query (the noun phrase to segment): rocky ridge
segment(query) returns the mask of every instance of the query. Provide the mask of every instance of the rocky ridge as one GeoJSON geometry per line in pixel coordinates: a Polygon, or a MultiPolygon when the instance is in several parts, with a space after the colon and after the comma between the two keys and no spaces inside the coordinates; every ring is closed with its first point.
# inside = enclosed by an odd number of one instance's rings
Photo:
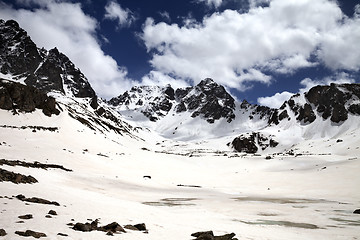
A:
{"type": "Polygon", "coordinates": [[[360,116],[360,84],[335,84],[333,83],[328,86],[315,86],[303,95],[297,94],[293,96],[283,104],[280,108],[275,110],[272,115],[269,123],[279,124],[279,122],[286,120],[290,120],[289,112],[292,112],[296,118],[296,120],[304,124],[312,124],[318,116],[325,120],[329,119],[334,123],[340,123],[346,121],[348,118],[349,114],[360,116]]]}
{"type": "Polygon", "coordinates": [[[309,126],[317,119],[329,120],[333,125],[342,125],[350,116],[360,116],[360,89],[359,84],[346,84],[314,87],[304,94],[295,94],[278,109],[272,109],[268,107],[251,104],[246,101],[238,102],[227,92],[225,88],[209,78],[202,80],[198,85],[175,89],[168,85],[164,87],[156,86],[135,86],[130,90],[106,102],[98,99],[85,76],[81,72],[67,57],[55,48],[50,50],[40,49],[36,45],[18,23],[12,20],[6,21],[0,20],[0,72],[2,78],[0,84],[0,108],[17,112],[30,112],[40,108],[46,116],[56,115],[63,111],[67,111],[70,116],[92,130],[104,133],[110,131],[135,137],[132,133],[135,129],[123,120],[122,113],[139,113],[151,122],[162,124],[160,134],[180,139],[190,134],[199,135],[203,137],[235,136],[230,145],[233,149],[250,153],[260,151],[270,147],[276,147],[276,136],[269,136],[258,130],[273,126],[281,128],[288,122],[297,126],[309,126]],[[190,119],[203,119],[207,124],[196,123],[190,119]],[[66,100],[62,103],[56,103],[61,100],[61,96],[65,96],[66,100]],[[189,132],[189,128],[194,128],[194,132],[189,132]],[[160,121],[166,118],[171,121],[160,121]],[[212,133],[207,135],[206,130],[212,133]],[[213,124],[209,129],[208,124],[213,124]]]}
{"type": "Polygon", "coordinates": [[[22,29],[16,21],[12,20],[5,21],[0,19],[0,73],[6,76],[11,76],[12,79],[34,87],[45,92],[57,91],[67,95],[82,98],[96,98],[96,94],[90,85],[87,79],[81,71],[72,63],[70,59],[55,48],[48,51],[43,48],[38,48],[24,29],[22,29]]]}
{"type": "Polygon", "coordinates": [[[108,103],[120,109],[127,109],[140,112],[150,120],[155,122],[170,113],[179,114],[186,111],[191,112],[191,118],[200,117],[211,123],[222,118],[223,118],[230,122],[235,118],[234,109],[235,111],[235,101],[231,95],[226,91],[224,87],[218,84],[213,80],[208,78],[201,81],[198,85],[191,87],[174,89],[169,85],[164,87],[154,86],[137,86],[115,98],[112,98],[108,103]]]}

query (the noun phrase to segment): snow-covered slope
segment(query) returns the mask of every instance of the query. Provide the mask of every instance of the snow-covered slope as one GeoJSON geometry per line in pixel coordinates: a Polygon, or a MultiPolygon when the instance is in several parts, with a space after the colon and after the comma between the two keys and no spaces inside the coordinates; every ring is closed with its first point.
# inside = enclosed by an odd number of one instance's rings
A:
{"type": "Polygon", "coordinates": [[[223,86],[219,85],[211,79],[205,79],[197,85],[193,87],[174,89],[169,85],[165,87],[153,86],[144,86],[134,87],[130,90],[119,96],[110,100],[109,104],[113,105],[125,118],[140,125],[148,127],[166,138],[185,141],[190,140],[201,140],[215,138],[237,134],[254,129],[260,129],[267,126],[272,110],[266,107],[251,105],[245,101],[241,103],[236,102],[232,96],[227,92],[223,86]]]}
{"type": "Polygon", "coordinates": [[[106,232],[97,231],[85,232],[74,230],[71,224],[91,222],[99,218],[99,227],[117,221],[121,226],[145,223],[148,233],[126,229],[127,233],[115,234],[111,239],[172,239],[176,240],[191,239],[190,234],[200,231],[213,230],[216,236],[234,232],[239,239],[349,239],[356,238],[359,232],[358,217],[352,212],[359,207],[360,196],[357,190],[360,183],[358,172],[359,166],[359,129],[339,136],[343,141],[337,143],[337,139],[303,142],[294,149],[293,156],[289,153],[271,155],[271,160],[264,156],[240,155],[232,151],[220,152],[194,143],[184,143],[180,146],[155,136],[142,141],[125,134],[121,136],[113,131],[105,132],[95,131],[71,117],[66,107],[61,103],[64,113],[49,118],[40,111],[15,115],[8,111],[0,110],[0,146],[1,158],[9,161],[18,160],[30,164],[36,162],[45,164],[62,166],[72,172],[54,168],[45,169],[2,163],[0,169],[33,177],[39,182],[31,184],[0,182],[1,191],[0,196],[1,211],[0,226],[8,233],[3,239],[24,239],[14,232],[30,230],[46,234],[46,239],[64,239],[59,233],[71,239],[107,239],[106,232]],[[27,198],[35,197],[59,203],[59,206],[24,202],[15,197],[21,194],[27,198]],[[18,217],[32,214],[32,219],[23,220],[18,217]],[[46,217],[51,209],[58,215],[46,217]]]}
{"type": "Polygon", "coordinates": [[[329,139],[334,138],[343,133],[359,128],[360,107],[360,84],[346,84],[314,87],[305,93],[294,95],[278,109],[271,109],[267,107],[249,104],[245,100],[241,103],[236,101],[228,94],[224,88],[210,79],[204,79],[198,86],[173,90],[170,85],[165,87],[151,86],[145,86],[135,87],[116,98],[113,98],[110,102],[128,121],[148,128],[158,133],[165,138],[180,141],[195,141],[204,143],[204,141],[216,142],[215,148],[223,150],[229,145],[228,149],[234,148],[236,150],[251,153],[267,151],[276,152],[282,152],[305,140],[318,139],[329,139]]]}

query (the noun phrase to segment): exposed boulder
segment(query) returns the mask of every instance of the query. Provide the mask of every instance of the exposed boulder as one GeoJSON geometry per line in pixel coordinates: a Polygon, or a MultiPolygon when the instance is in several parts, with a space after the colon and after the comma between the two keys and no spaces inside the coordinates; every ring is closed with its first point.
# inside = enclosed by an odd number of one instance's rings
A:
{"type": "Polygon", "coordinates": [[[45,169],[45,170],[50,169],[60,169],[69,172],[73,171],[72,170],[66,168],[61,165],[51,164],[44,164],[36,161],[32,163],[33,162],[28,162],[17,160],[12,160],[0,159],[0,165],[16,166],[20,166],[28,168],[32,168],[45,169]]]}
{"type": "Polygon", "coordinates": [[[141,223],[139,224],[135,224],[134,227],[138,229],[140,231],[147,231],[145,223],[141,223]]]}
{"type": "Polygon", "coordinates": [[[58,202],[46,200],[47,199],[37,198],[39,197],[26,198],[24,195],[20,194],[16,196],[16,198],[22,201],[34,203],[43,204],[51,205],[60,206],[60,204],[58,202]]]}
{"type": "Polygon", "coordinates": [[[233,140],[231,144],[234,149],[239,152],[243,152],[252,154],[257,153],[259,149],[264,150],[268,148],[268,147],[275,148],[279,143],[273,139],[271,138],[274,136],[265,136],[265,135],[258,132],[254,132],[247,134],[243,134],[233,140]]]}
{"type": "Polygon", "coordinates": [[[0,229],[0,236],[6,236],[7,234],[7,233],[4,229],[0,229]]]}
{"type": "Polygon", "coordinates": [[[45,115],[50,117],[53,114],[57,115],[61,112],[56,108],[56,102],[53,97],[49,97],[43,92],[33,87],[24,85],[19,83],[8,81],[0,80],[0,109],[17,111],[24,112],[31,112],[37,109],[41,109],[45,115]]]}
{"type": "Polygon", "coordinates": [[[248,137],[241,136],[237,137],[232,141],[232,145],[235,150],[239,152],[252,153],[252,154],[257,152],[258,151],[258,147],[256,145],[255,139],[255,135],[253,134],[248,137]]]}
{"type": "Polygon", "coordinates": [[[233,238],[237,235],[234,233],[232,233],[219,236],[214,236],[213,231],[208,231],[204,232],[199,232],[191,234],[192,237],[196,237],[195,238],[194,240],[237,240],[237,238],[233,238]]]}
{"type": "Polygon", "coordinates": [[[104,226],[98,226],[98,220],[96,220],[89,223],[81,223],[79,222],[74,225],[72,229],[78,231],[86,232],[97,231],[107,232],[107,235],[112,235],[115,233],[124,233],[126,232],[122,226],[116,222],[113,222],[104,226]]]}
{"type": "Polygon", "coordinates": [[[73,228],[73,229],[77,231],[88,232],[92,231],[97,229],[98,228],[94,229],[93,229],[92,225],[89,223],[76,223],[73,228]]]}
{"type": "Polygon", "coordinates": [[[38,181],[33,177],[29,175],[27,176],[22,174],[16,173],[9,171],[0,168],[0,182],[7,181],[7,182],[11,182],[17,184],[28,184],[37,183],[38,181]]]}
{"type": "Polygon", "coordinates": [[[113,222],[111,223],[106,225],[99,228],[97,229],[100,231],[116,233],[117,232],[126,232],[117,222],[113,222]]]}
{"type": "Polygon", "coordinates": [[[32,219],[33,217],[33,215],[31,214],[25,214],[27,215],[18,216],[19,219],[28,220],[28,219],[32,219]]]}
{"type": "Polygon", "coordinates": [[[25,232],[23,231],[17,231],[14,233],[20,236],[29,237],[39,238],[43,237],[47,237],[47,235],[45,233],[37,232],[30,230],[26,230],[25,232]]]}
{"type": "Polygon", "coordinates": [[[55,210],[51,210],[47,213],[54,216],[58,215],[57,214],[57,212],[55,210]]]}

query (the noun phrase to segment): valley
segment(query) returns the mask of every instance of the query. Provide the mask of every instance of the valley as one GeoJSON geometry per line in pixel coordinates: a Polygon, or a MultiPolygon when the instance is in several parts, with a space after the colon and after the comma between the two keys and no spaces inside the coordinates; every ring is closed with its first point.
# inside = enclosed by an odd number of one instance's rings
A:
{"type": "Polygon", "coordinates": [[[24,239],[28,236],[47,239],[170,239],[174,240],[191,239],[237,239],[269,240],[290,239],[359,239],[360,220],[356,210],[360,208],[360,194],[358,190],[360,183],[360,123],[359,119],[360,89],[359,84],[334,84],[314,87],[307,92],[292,96],[278,109],[237,101],[220,85],[211,79],[205,79],[195,86],[174,89],[170,86],[138,86],[109,101],[99,98],[84,76],[67,57],[55,49],[48,51],[37,47],[15,21],[1,21],[0,30],[7,45],[1,48],[0,123],[0,239],[24,239]],[[20,58],[28,49],[31,60],[20,58]]]}

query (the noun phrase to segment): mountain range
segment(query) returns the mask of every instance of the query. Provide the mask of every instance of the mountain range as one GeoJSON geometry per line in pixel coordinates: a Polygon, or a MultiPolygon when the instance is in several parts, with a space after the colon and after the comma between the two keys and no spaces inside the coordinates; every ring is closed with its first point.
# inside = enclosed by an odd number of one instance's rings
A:
{"type": "MultiPolygon", "coordinates": [[[[69,164],[78,175],[55,175],[60,179],[49,182],[68,182],[60,188],[70,190],[70,179],[83,191],[88,183],[92,193],[102,191],[102,183],[113,190],[117,180],[122,188],[141,192],[141,185],[152,193],[144,198],[154,194],[160,198],[165,190],[159,182],[147,186],[133,175],[140,175],[146,179],[153,179],[146,169],[166,180],[166,189],[172,189],[176,181],[176,187],[197,188],[210,187],[208,178],[199,173],[204,166],[194,166],[188,169],[188,157],[199,157],[205,161],[207,156],[218,157],[225,162],[251,155],[258,162],[257,156],[266,155],[268,160],[280,156],[279,160],[292,156],[324,154],[336,154],[351,160],[359,151],[357,134],[360,127],[360,84],[333,84],[314,87],[305,92],[294,95],[286,101],[277,109],[237,100],[223,87],[210,78],[204,79],[198,85],[175,89],[171,86],[137,86],[109,100],[100,99],[86,77],[67,56],[55,48],[48,50],[37,47],[25,30],[14,20],[0,20],[0,79],[1,139],[0,148],[4,158],[21,159],[54,159],[57,164],[69,164]],[[173,163],[185,172],[189,171],[202,185],[196,185],[181,178],[169,176],[166,171],[160,171],[165,164],[167,169],[172,169],[173,163]],[[132,160],[124,163],[114,160],[126,155],[132,160]],[[170,164],[163,159],[168,155],[173,156],[170,164]],[[61,158],[62,155],[72,159],[71,163],[61,158]],[[108,180],[93,180],[100,175],[108,180]],[[32,130],[23,135],[18,132],[32,130]],[[100,170],[110,172],[104,175],[100,170]],[[92,168],[91,162],[97,167],[92,168]]],[[[187,206],[187,202],[198,201],[197,197],[181,198],[173,192],[174,197],[162,198],[159,202],[143,201],[146,206],[187,206]]],[[[299,167],[299,171],[316,168],[326,160],[320,159],[296,163],[292,169],[299,167]]],[[[0,181],[12,181],[18,184],[28,178],[3,170],[0,181]]],[[[105,231],[108,226],[98,227],[98,221],[87,225],[79,223],[73,230],[105,231]]],[[[33,167],[32,163],[12,162],[3,158],[1,165],[33,167]]],[[[45,196],[53,196],[49,184],[43,186],[45,196]]],[[[41,173],[35,173],[37,179],[44,182],[48,181],[41,173]]],[[[14,193],[15,188],[7,184],[4,192],[14,193]]],[[[116,224],[112,230],[106,230],[114,234],[120,231],[116,224]]],[[[220,239],[233,239],[234,235],[230,234],[220,239]]],[[[209,168],[210,173],[216,175],[218,170],[209,168]]],[[[208,192],[204,192],[203,198],[210,199],[208,192]]],[[[140,216],[127,211],[130,217],[140,216]]],[[[233,165],[228,166],[226,171],[232,171],[233,165]]],[[[25,196],[15,197],[23,202],[25,196]]],[[[213,188],[222,189],[221,180],[218,186],[213,188]]],[[[34,194],[38,191],[29,190],[28,194],[34,194]]],[[[136,197],[125,204],[131,205],[136,197]]],[[[77,216],[84,219],[84,212],[77,216]]],[[[59,196],[64,202],[68,198],[59,196]]],[[[139,230],[135,225],[129,228],[139,230]]],[[[287,163],[278,168],[284,169],[287,163]]],[[[29,177],[28,184],[34,180],[29,177]]],[[[316,225],[300,225],[310,227],[316,225]]],[[[251,222],[241,221],[246,224],[251,222]]]]}
{"type": "MultiPolygon", "coordinates": [[[[86,99],[97,115],[102,115],[104,107],[99,108],[99,103],[122,114],[117,121],[114,116],[110,117],[116,122],[125,120],[150,128],[166,138],[181,140],[216,138],[257,131],[279,125],[279,129],[289,128],[289,125],[298,126],[311,126],[321,121],[323,125],[334,126],[344,125],[348,119],[357,118],[360,114],[360,84],[346,84],[314,87],[307,92],[293,96],[278,109],[272,109],[268,107],[250,104],[245,100],[238,102],[227,92],[225,88],[209,78],[202,80],[198,85],[184,88],[173,89],[170,85],[164,87],[158,86],[135,86],[131,89],[107,101],[98,100],[97,95],[88,80],[69,58],[55,48],[50,50],[40,49],[36,45],[18,23],[12,20],[6,21],[1,20],[0,25],[1,42],[0,57],[0,69],[2,79],[14,81],[14,90],[10,90],[10,82],[2,81],[3,92],[0,108],[10,110],[11,104],[25,111],[34,110],[34,106],[45,109],[49,116],[51,112],[60,113],[54,109],[54,100],[50,99],[39,100],[29,97],[28,91],[42,91],[50,96],[54,93],[70,99],[86,99]],[[21,102],[37,102],[33,106],[23,108],[21,102]],[[19,90],[23,84],[34,89],[31,90],[19,90]],[[17,94],[25,99],[20,100],[13,96],[17,94]],[[51,107],[42,107],[45,103],[38,102],[47,102],[51,107]]],[[[232,146],[238,150],[243,148],[232,146]]],[[[77,119],[84,119],[78,115],[77,119]]]]}

